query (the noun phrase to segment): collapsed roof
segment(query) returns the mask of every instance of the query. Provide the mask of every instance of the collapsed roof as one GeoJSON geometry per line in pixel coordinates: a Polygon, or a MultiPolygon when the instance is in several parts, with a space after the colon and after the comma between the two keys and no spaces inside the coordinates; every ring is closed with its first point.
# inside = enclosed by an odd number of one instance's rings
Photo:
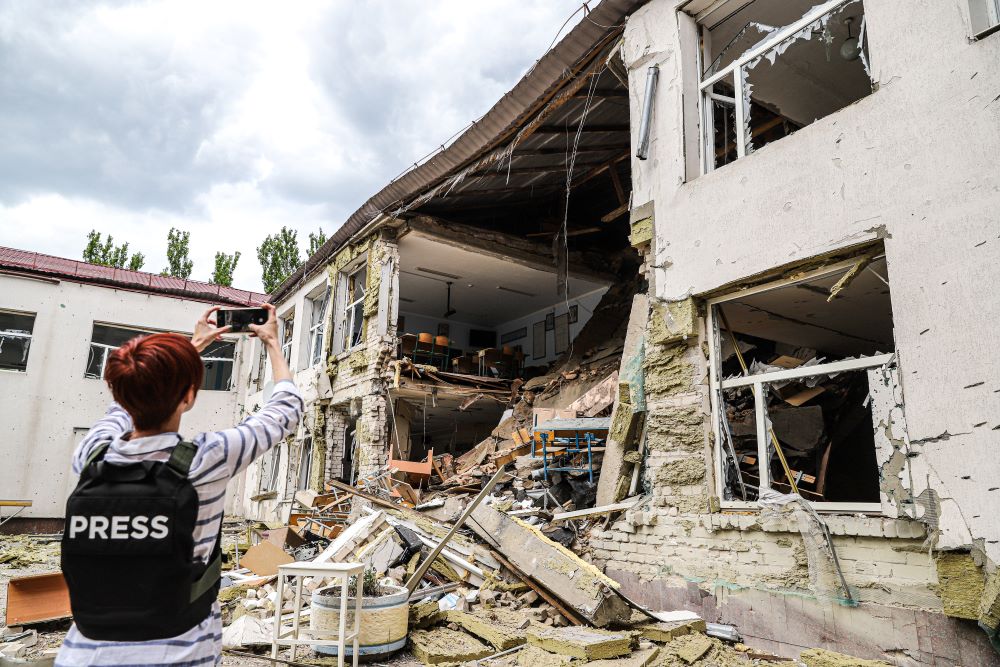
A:
{"type": "Polygon", "coordinates": [[[518,234],[546,228],[540,222],[564,217],[568,188],[573,190],[581,211],[585,210],[589,190],[611,191],[619,206],[615,210],[596,211],[593,222],[574,215],[575,232],[593,235],[595,243],[614,230],[588,227],[589,223],[611,222],[627,210],[625,182],[629,163],[628,89],[605,65],[624,28],[625,18],[646,0],[603,0],[554,47],[541,57],[519,82],[484,115],[447,147],[382,188],[349,217],[324,245],[280,285],[271,298],[277,302],[327,263],[328,259],[357,233],[383,215],[398,216],[417,211],[471,224],[486,225],[518,234]],[[536,218],[525,220],[524,205],[530,206],[536,218]]]}

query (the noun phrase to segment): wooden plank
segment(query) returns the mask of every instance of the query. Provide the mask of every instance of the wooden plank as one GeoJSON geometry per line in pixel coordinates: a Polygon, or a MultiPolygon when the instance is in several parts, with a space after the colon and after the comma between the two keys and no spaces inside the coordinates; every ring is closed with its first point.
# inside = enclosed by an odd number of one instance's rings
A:
{"type": "Polygon", "coordinates": [[[551,594],[537,583],[530,577],[496,551],[491,549],[491,555],[518,577],[524,583],[547,602],[555,608],[571,623],[577,626],[584,625],[585,621],[572,610],[563,605],[560,600],[551,594]]]}
{"type": "Polygon", "coordinates": [[[7,593],[7,604],[5,622],[7,626],[19,626],[67,618],[72,616],[68,588],[62,572],[47,573],[13,578],[8,582],[7,593]]]}
{"type": "Polygon", "coordinates": [[[33,502],[34,501],[28,500],[0,500],[0,507],[31,507],[33,502]]]}
{"type": "Polygon", "coordinates": [[[431,565],[444,548],[447,543],[466,521],[479,504],[483,500],[506,473],[501,467],[487,483],[473,501],[468,505],[449,531],[414,573],[407,585],[408,589],[411,595],[431,565]]]}
{"type": "Polygon", "coordinates": [[[566,512],[557,513],[553,516],[552,521],[561,521],[605,514],[632,508],[639,503],[640,499],[636,498],[628,501],[597,507],[566,512]]]}

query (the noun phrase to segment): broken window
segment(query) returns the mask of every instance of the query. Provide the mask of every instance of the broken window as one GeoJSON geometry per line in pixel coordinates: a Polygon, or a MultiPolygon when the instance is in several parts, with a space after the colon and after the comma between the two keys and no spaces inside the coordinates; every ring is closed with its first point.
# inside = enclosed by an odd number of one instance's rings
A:
{"type": "Polygon", "coordinates": [[[209,345],[201,354],[205,368],[205,373],[202,385],[202,390],[214,390],[225,391],[231,388],[235,351],[235,342],[220,340],[209,345]]]}
{"type": "Polygon", "coordinates": [[[267,348],[258,340],[256,343],[256,357],[253,369],[252,368],[251,379],[257,391],[262,390],[265,380],[265,375],[267,360],[267,348]]]}
{"type": "Polygon", "coordinates": [[[363,311],[367,285],[367,264],[363,263],[357,270],[347,276],[346,285],[346,294],[344,310],[342,315],[343,351],[349,350],[362,343],[364,339],[363,327],[364,319],[363,311]]]}
{"type": "Polygon", "coordinates": [[[858,510],[879,510],[879,481],[867,370],[892,362],[894,347],[889,286],[884,256],[870,255],[820,270],[797,279],[746,290],[711,300],[712,372],[717,471],[721,496],[728,501],[756,501],[759,489],[769,488],[784,493],[795,491],[811,501],[855,504],[858,510]]]}
{"type": "Polygon", "coordinates": [[[19,313],[7,311],[0,311],[0,369],[25,372],[27,368],[27,364],[35,317],[35,314],[19,313]]]}
{"type": "Polygon", "coordinates": [[[873,89],[868,72],[864,12],[861,0],[833,0],[813,6],[812,0],[756,0],[710,28],[703,27],[703,73],[701,86],[704,118],[704,171],[710,171],[744,156],[870,94],[873,89]]]}
{"type": "MultiPolygon", "coordinates": [[[[158,332],[153,331],[94,323],[85,376],[90,379],[103,379],[108,357],[112,351],[133,338],[158,332]]],[[[231,386],[235,349],[235,342],[225,341],[216,341],[203,351],[201,355],[205,366],[205,373],[201,389],[206,390],[229,390],[231,386]]]]}
{"type": "Polygon", "coordinates": [[[298,469],[298,481],[296,489],[308,489],[311,474],[312,460],[312,449],[313,445],[312,438],[308,436],[303,440],[300,450],[300,457],[298,469]]]}
{"type": "Polygon", "coordinates": [[[259,480],[258,493],[264,493],[275,491],[277,487],[281,456],[281,448],[280,443],[267,452],[260,460],[260,476],[259,480]]]}
{"type": "Polygon", "coordinates": [[[1000,29],[1000,0],[970,0],[970,15],[973,35],[977,38],[982,38],[1000,29]]]}
{"type": "Polygon", "coordinates": [[[150,331],[106,325],[95,323],[93,327],[87,366],[85,373],[85,378],[94,379],[103,379],[106,362],[111,352],[126,342],[137,336],[147,335],[154,332],[150,331]]]}
{"type": "Polygon", "coordinates": [[[294,311],[281,319],[281,329],[282,341],[281,346],[282,354],[288,364],[291,365],[291,356],[294,326],[294,311]]]}
{"type": "Polygon", "coordinates": [[[321,292],[309,298],[311,321],[310,319],[309,337],[310,365],[316,365],[322,361],[325,320],[325,315],[330,295],[330,289],[327,285],[321,292]]]}

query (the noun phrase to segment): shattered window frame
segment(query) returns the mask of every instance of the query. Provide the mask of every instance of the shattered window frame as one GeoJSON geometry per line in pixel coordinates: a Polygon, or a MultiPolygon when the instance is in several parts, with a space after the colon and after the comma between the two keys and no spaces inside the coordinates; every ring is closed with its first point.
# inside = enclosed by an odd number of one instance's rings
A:
{"type": "Polygon", "coordinates": [[[311,436],[306,436],[302,441],[299,453],[299,463],[297,473],[298,480],[296,486],[296,490],[305,490],[309,489],[309,483],[312,471],[312,461],[313,441],[311,436]]]}
{"type": "Polygon", "coordinates": [[[233,387],[233,381],[235,373],[236,341],[221,339],[210,344],[200,355],[205,368],[205,373],[201,389],[203,391],[230,391],[233,387]],[[221,386],[207,386],[214,377],[222,380],[215,383],[221,386]]]}
{"type": "Polygon", "coordinates": [[[969,0],[970,20],[973,38],[979,40],[1000,31],[1000,0],[969,0]]]}
{"type": "MultiPolygon", "coordinates": [[[[175,333],[190,338],[190,333],[164,331],[95,321],[92,326],[87,362],[84,373],[84,379],[103,380],[109,354],[123,343],[136,337],[158,333],[175,333]],[[133,334],[117,345],[94,341],[99,328],[106,330],[110,333],[121,333],[128,332],[133,334]],[[96,369],[93,369],[96,354],[101,355],[96,369]]],[[[205,367],[205,373],[200,391],[232,391],[234,387],[236,348],[236,341],[223,339],[211,344],[200,356],[205,367]],[[213,367],[216,363],[228,371],[228,377],[224,387],[211,387],[206,384],[214,377],[226,377],[225,373],[215,373],[213,367]],[[222,349],[230,352],[229,356],[216,354],[222,349]]]]}
{"type": "Polygon", "coordinates": [[[10,310],[0,310],[1,314],[18,318],[30,318],[30,329],[19,329],[11,328],[0,330],[0,350],[10,340],[21,343],[22,348],[22,360],[20,364],[12,364],[11,367],[0,366],[0,370],[19,373],[26,373],[36,317],[36,313],[25,312],[10,310]]]}
{"type": "Polygon", "coordinates": [[[310,304],[310,326],[308,334],[309,346],[309,365],[314,366],[322,361],[327,308],[330,300],[331,288],[328,284],[324,284],[321,291],[307,298],[310,304]]]}
{"type": "Polygon", "coordinates": [[[363,311],[364,303],[367,294],[368,268],[367,261],[363,260],[353,269],[344,272],[345,302],[341,318],[342,324],[342,331],[341,352],[350,351],[364,344],[364,315],[363,311]],[[359,281],[360,274],[364,274],[363,278],[359,281]]]}
{"type": "MultiPolygon", "coordinates": [[[[849,371],[869,371],[886,368],[897,360],[894,352],[799,367],[778,372],[769,372],[724,379],[720,377],[722,336],[716,306],[757,294],[811,281],[844,272],[857,264],[858,258],[853,258],[783,280],[778,280],[706,300],[706,324],[709,347],[709,374],[713,440],[713,467],[715,479],[715,491],[723,509],[760,509],[757,501],[725,500],[725,462],[731,457],[726,449],[726,434],[722,426],[723,390],[745,387],[751,388],[754,396],[757,450],[757,460],[761,463],[769,461],[771,444],[768,426],[766,399],[762,402],[759,397],[768,395],[769,384],[793,379],[805,379],[849,371]]],[[[881,502],[810,501],[811,505],[818,510],[845,513],[861,512],[887,515],[891,511],[880,491],[881,502]]],[[[760,489],[771,488],[770,471],[766,464],[759,466],[760,489]]],[[[879,448],[876,440],[876,456],[879,448]]]]}
{"type": "Polygon", "coordinates": [[[280,317],[281,329],[281,347],[282,355],[290,367],[292,364],[292,346],[294,331],[294,326],[295,312],[293,310],[280,317]]]}
{"type": "MultiPolygon", "coordinates": [[[[699,86],[700,96],[699,117],[701,121],[701,159],[702,175],[716,170],[715,115],[716,104],[732,107],[734,115],[734,140],[738,161],[753,151],[750,123],[751,111],[750,95],[746,93],[748,72],[747,68],[781,47],[783,43],[791,43],[801,31],[812,29],[814,23],[822,20],[850,4],[863,2],[863,0],[829,0],[824,3],[814,6],[798,20],[775,31],[772,35],[751,48],[720,70],[703,73],[699,86]],[[731,82],[734,92],[732,97],[715,92],[715,84],[731,82]],[[735,128],[743,128],[738,133],[735,128]]],[[[859,44],[866,44],[863,20],[858,37],[859,44]]],[[[860,56],[867,70],[867,49],[862,45],[860,56]]],[[[704,54],[699,49],[699,70],[702,71],[704,54]]]]}

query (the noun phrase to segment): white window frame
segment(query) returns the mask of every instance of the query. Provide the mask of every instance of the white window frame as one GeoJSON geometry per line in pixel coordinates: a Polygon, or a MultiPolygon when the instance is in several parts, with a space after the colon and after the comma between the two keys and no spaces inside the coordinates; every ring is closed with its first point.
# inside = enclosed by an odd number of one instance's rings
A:
{"type": "Polygon", "coordinates": [[[233,356],[228,358],[226,357],[212,357],[200,355],[203,362],[216,362],[229,364],[230,372],[230,378],[229,385],[223,389],[214,389],[202,387],[200,390],[205,391],[228,391],[232,390],[236,379],[236,368],[237,346],[235,341],[225,340],[220,341],[233,344],[233,356]]]}
{"type": "Polygon", "coordinates": [[[362,310],[362,321],[360,335],[360,340],[352,345],[351,337],[355,322],[354,318],[355,306],[363,303],[367,296],[368,289],[367,285],[369,277],[367,273],[368,266],[366,257],[360,264],[349,271],[342,274],[346,277],[343,282],[344,290],[344,306],[341,314],[342,330],[341,351],[345,352],[353,350],[363,345],[365,341],[364,322],[364,316],[362,310]],[[352,280],[362,271],[366,271],[364,285],[364,294],[348,302],[347,299],[352,298],[351,289],[352,280]]]}
{"type": "Polygon", "coordinates": [[[85,371],[84,379],[103,379],[106,365],[109,353],[118,347],[93,341],[93,328],[98,325],[105,327],[128,331],[134,331],[138,335],[147,335],[159,332],[152,330],[142,329],[134,327],[96,321],[91,324],[91,340],[88,348],[100,350],[101,358],[98,376],[94,377],[87,374],[86,370],[90,365],[90,359],[89,354],[85,371]]]}
{"type": "Polygon", "coordinates": [[[305,490],[309,489],[309,481],[311,474],[311,470],[313,454],[313,441],[311,436],[307,436],[302,441],[299,454],[300,459],[299,461],[298,478],[296,486],[296,490],[305,490]]]}
{"type": "Polygon", "coordinates": [[[260,459],[260,476],[258,480],[258,494],[276,492],[277,488],[281,458],[281,443],[279,442],[260,459]]]}
{"type": "Polygon", "coordinates": [[[3,343],[3,339],[7,338],[27,340],[27,349],[25,352],[25,367],[23,370],[15,369],[0,369],[7,372],[20,373],[26,373],[28,364],[28,355],[30,355],[30,349],[33,338],[34,326],[37,319],[37,313],[4,309],[1,312],[7,313],[12,315],[27,316],[31,317],[32,321],[32,328],[31,332],[25,333],[21,330],[4,330],[0,331],[0,347],[3,343]]]}
{"type": "Polygon", "coordinates": [[[974,39],[982,39],[1000,30],[1000,0],[969,0],[970,24],[974,39]]]}
{"type": "MultiPolygon", "coordinates": [[[[98,325],[109,328],[136,332],[136,335],[145,335],[157,333],[164,333],[164,331],[137,328],[133,326],[128,326],[98,321],[92,322],[91,339],[88,350],[99,350],[101,355],[98,375],[96,377],[88,374],[87,369],[90,365],[89,351],[83,379],[90,379],[103,380],[109,353],[119,347],[93,341],[93,327],[98,325]]],[[[230,364],[230,381],[228,387],[221,389],[198,388],[199,390],[210,391],[232,391],[236,380],[236,364],[238,352],[238,346],[235,341],[225,340],[234,344],[233,350],[233,357],[229,358],[223,357],[209,357],[198,354],[203,362],[221,362],[230,364]]],[[[189,338],[191,334],[183,332],[165,332],[169,333],[176,333],[189,338]]]]}
{"type": "Polygon", "coordinates": [[[252,362],[253,366],[251,370],[251,379],[258,392],[263,389],[267,360],[267,349],[262,342],[258,339],[255,343],[256,356],[254,357],[252,362]]]}
{"type": "Polygon", "coordinates": [[[294,337],[295,323],[295,311],[293,310],[280,317],[281,331],[281,344],[280,346],[283,356],[291,368],[292,365],[292,350],[294,337]]]}
{"type": "MultiPolygon", "coordinates": [[[[755,510],[760,507],[756,501],[724,500],[724,434],[720,432],[721,412],[720,398],[722,390],[743,387],[752,387],[754,394],[758,464],[761,488],[770,488],[770,471],[766,462],[770,461],[768,450],[771,444],[766,421],[766,404],[758,398],[767,395],[767,387],[770,383],[826,375],[839,372],[870,369],[887,365],[895,361],[895,352],[778,371],[725,379],[719,377],[721,334],[714,306],[783,287],[841,273],[858,263],[855,258],[797,276],[713,298],[707,300],[707,331],[709,346],[709,374],[713,440],[713,465],[715,473],[715,491],[723,509],[755,510]]],[[[845,502],[811,501],[811,505],[818,510],[843,513],[863,513],[888,514],[888,509],[880,502],[845,502]]]]}
{"type": "Polygon", "coordinates": [[[778,31],[770,38],[746,52],[724,69],[701,81],[699,88],[701,93],[699,111],[702,122],[701,142],[702,146],[702,173],[706,174],[715,170],[715,145],[713,109],[712,101],[734,106],[735,110],[735,138],[738,160],[746,156],[748,141],[745,130],[748,107],[745,103],[744,88],[746,81],[745,65],[760,56],[775,48],[782,42],[812,23],[855,0],[829,0],[809,11],[801,18],[778,31]],[[734,87],[734,98],[712,92],[714,85],[730,76],[734,87]]]}
{"type": "Polygon", "coordinates": [[[325,283],[321,292],[313,297],[309,297],[310,307],[310,326],[308,334],[309,366],[318,365],[323,359],[323,347],[326,325],[326,314],[331,294],[331,287],[325,283]]]}

